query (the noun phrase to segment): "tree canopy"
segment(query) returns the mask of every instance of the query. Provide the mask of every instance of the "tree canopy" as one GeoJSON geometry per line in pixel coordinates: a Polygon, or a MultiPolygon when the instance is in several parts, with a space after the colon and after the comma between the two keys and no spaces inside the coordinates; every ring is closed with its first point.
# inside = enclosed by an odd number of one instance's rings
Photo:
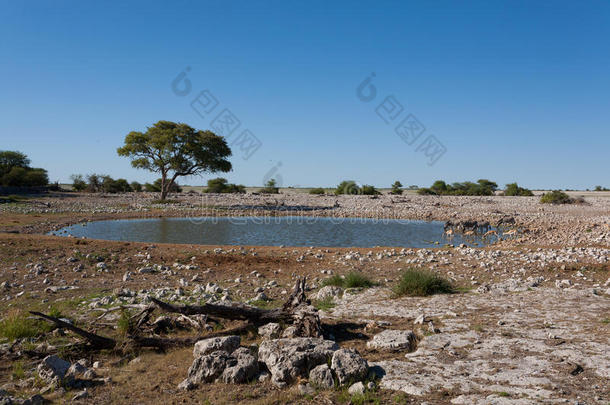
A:
{"type": "Polygon", "coordinates": [[[48,175],[46,170],[39,168],[30,168],[30,159],[23,153],[15,151],[0,151],[0,185],[4,186],[23,187],[47,186],[48,182],[48,175]]]}
{"type": "Polygon", "coordinates": [[[227,172],[232,169],[232,165],[227,159],[232,153],[224,138],[209,131],[197,130],[186,124],[167,121],[159,121],[144,132],[132,131],[125,138],[125,145],[117,149],[119,156],[129,157],[133,167],[144,169],[161,174],[161,200],[165,199],[176,179],[183,176],[199,175],[204,173],[227,172]]]}

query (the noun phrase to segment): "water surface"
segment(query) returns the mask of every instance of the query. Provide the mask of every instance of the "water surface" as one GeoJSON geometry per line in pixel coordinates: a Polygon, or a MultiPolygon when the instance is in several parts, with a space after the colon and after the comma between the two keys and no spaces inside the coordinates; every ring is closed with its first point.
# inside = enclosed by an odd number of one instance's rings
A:
{"type": "Polygon", "coordinates": [[[282,217],[221,217],[140,219],[99,221],[73,225],[51,233],[55,235],[69,235],[96,239],[161,243],[171,243],[217,245],[304,246],[349,247],[373,247],[377,246],[422,248],[436,246],[448,243],[473,245],[482,242],[477,238],[462,239],[458,234],[450,240],[443,238],[443,221],[428,221],[353,218],[303,217],[282,217]]]}

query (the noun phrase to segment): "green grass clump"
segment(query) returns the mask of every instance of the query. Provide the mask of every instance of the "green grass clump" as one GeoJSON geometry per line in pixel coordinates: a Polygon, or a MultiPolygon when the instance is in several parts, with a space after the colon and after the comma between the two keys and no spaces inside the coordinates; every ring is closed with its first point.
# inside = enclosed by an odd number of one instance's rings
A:
{"type": "Polygon", "coordinates": [[[559,190],[555,190],[548,193],[544,193],[540,200],[541,203],[554,204],[570,204],[575,201],[565,193],[559,190]]]}
{"type": "Polygon", "coordinates": [[[15,380],[20,380],[25,378],[25,372],[24,368],[23,363],[22,361],[17,361],[13,363],[12,372],[12,378],[15,380]]]}
{"type": "Polygon", "coordinates": [[[319,300],[314,302],[314,307],[319,310],[326,311],[327,311],[335,307],[337,305],[336,304],[331,296],[324,298],[323,300],[319,300]]]}
{"type": "Polygon", "coordinates": [[[125,310],[122,310],[119,318],[117,322],[117,329],[122,336],[126,336],[131,332],[133,328],[133,324],[131,320],[131,316],[129,312],[125,310]]]}
{"type": "Polygon", "coordinates": [[[453,293],[455,290],[450,281],[428,270],[417,269],[413,268],[405,271],[401,274],[398,284],[395,286],[394,291],[398,296],[427,296],[442,293],[453,293]]]}
{"type": "Polygon", "coordinates": [[[8,314],[4,319],[0,321],[0,336],[11,341],[20,338],[28,338],[37,336],[52,330],[51,325],[38,320],[29,318],[19,312],[14,312],[8,314]]]}
{"type": "Polygon", "coordinates": [[[309,190],[309,194],[320,195],[326,194],[325,193],[325,189],[323,188],[313,188],[309,190]]]}
{"type": "Polygon", "coordinates": [[[346,288],[367,288],[371,287],[375,285],[375,283],[362,273],[355,271],[353,271],[348,273],[343,277],[335,275],[323,281],[322,284],[324,286],[334,286],[346,288]]]}

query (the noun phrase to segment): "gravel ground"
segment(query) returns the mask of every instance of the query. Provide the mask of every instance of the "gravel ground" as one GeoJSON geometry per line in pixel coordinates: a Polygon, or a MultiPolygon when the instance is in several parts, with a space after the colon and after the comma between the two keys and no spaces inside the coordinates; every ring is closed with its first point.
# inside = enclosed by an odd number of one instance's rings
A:
{"type": "MultiPolygon", "coordinates": [[[[399,403],[430,404],[609,404],[610,396],[610,197],[586,197],[584,204],[560,206],[541,205],[536,197],[519,197],[337,196],[314,196],[291,192],[278,195],[173,195],[173,204],[155,204],[156,195],[142,194],[115,195],[54,194],[0,206],[0,310],[3,314],[26,309],[47,310],[56,305],[79,324],[111,336],[119,312],[106,310],[124,305],[141,305],[149,294],[174,302],[248,302],[266,295],[270,306],[281,304],[298,276],[307,275],[313,298],[325,277],[355,271],[363,272],[378,284],[374,289],[342,291],[323,315],[341,346],[356,348],[380,373],[378,397],[382,404],[394,401],[396,391],[407,395],[399,403]],[[195,215],[305,215],[442,220],[480,220],[494,223],[512,216],[519,234],[484,248],[397,249],[393,248],[360,249],[203,246],[114,242],[43,236],[48,231],[79,222],[100,219],[195,215]],[[426,297],[397,298],[390,292],[402,271],[410,267],[426,267],[451,280],[461,291],[455,294],[426,297]],[[369,348],[366,343],[383,330],[413,330],[418,340],[413,350],[391,351],[369,348]]],[[[157,402],[198,402],[217,398],[211,403],[266,403],[263,398],[276,398],[268,403],[348,403],[336,392],[320,391],[312,398],[280,392],[264,384],[235,388],[213,384],[191,393],[178,393],[175,386],[186,375],[188,352],[160,357],[142,354],[142,365],[123,368],[109,366],[97,371],[103,377],[117,380],[89,390],[91,403],[157,402]],[[158,376],[160,369],[172,370],[165,379],[158,376]]],[[[25,376],[16,381],[13,364],[0,358],[0,388],[22,398],[37,393],[34,364],[24,363],[25,376]]],[[[49,396],[59,403],[75,395],[66,392],[49,396]]],[[[122,361],[108,354],[96,359],[109,364],[122,361]]]]}

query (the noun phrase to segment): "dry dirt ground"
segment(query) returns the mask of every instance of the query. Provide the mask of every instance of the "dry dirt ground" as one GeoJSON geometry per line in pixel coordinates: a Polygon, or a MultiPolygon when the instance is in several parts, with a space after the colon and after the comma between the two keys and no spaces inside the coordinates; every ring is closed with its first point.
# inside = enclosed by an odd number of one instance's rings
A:
{"type": "MultiPolygon", "coordinates": [[[[267,382],[242,385],[209,384],[194,391],[182,392],[176,386],[183,380],[192,361],[192,348],[177,349],[162,353],[149,350],[73,353],[60,350],[63,345],[78,340],[70,332],[49,331],[18,341],[0,341],[18,351],[35,351],[46,345],[54,346],[61,357],[74,361],[84,357],[100,364],[95,373],[106,382],[89,389],[85,403],[232,403],[261,404],[308,403],[519,404],[610,404],[610,198],[586,196],[584,205],[550,206],[539,204],[537,198],[486,197],[354,196],[313,196],[291,193],[274,196],[176,195],[174,204],[155,204],[153,195],[94,196],[64,193],[0,205],[0,319],[26,317],[28,310],[59,313],[87,330],[120,339],[120,305],[140,303],[139,298],[153,292],[167,301],[195,303],[205,298],[195,291],[208,283],[217,283],[224,291],[225,301],[242,302],[254,299],[261,288],[271,301],[253,304],[268,307],[280,306],[298,276],[308,275],[312,298],[326,277],[359,270],[378,284],[374,288],[347,291],[322,311],[326,334],[332,334],[341,346],[357,348],[377,372],[376,388],[362,397],[352,397],[344,389],[321,390],[303,397],[293,388],[280,390],[267,382]],[[356,216],[441,220],[474,219],[495,222],[504,217],[514,217],[519,234],[484,248],[445,247],[432,249],[375,248],[371,249],[214,246],[179,245],[83,240],[44,235],[62,226],[94,219],[205,215],[295,215],[356,216]],[[429,268],[450,279],[459,288],[459,293],[426,297],[395,297],[392,292],[401,271],[411,267],[429,268]],[[383,329],[413,330],[418,337],[416,349],[410,352],[386,352],[368,348],[366,342],[383,329]],[[156,266],[161,270],[150,274],[137,273],[140,268],[156,266]],[[124,289],[135,294],[125,299],[124,289]],[[414,323],[423,314],[424,324],[414,323]]],[[[46,399],[59,403],[70,402],[79,390],[62,388],[46,391],[35,370],[39,358],[25,355],[18,358],[6,355],[0,361],[0,388],[17,398],[28,398],[42,390],[46,399]]],[[[242,336],[246,344],[260,343],[258,335],[242,336]]]]}

